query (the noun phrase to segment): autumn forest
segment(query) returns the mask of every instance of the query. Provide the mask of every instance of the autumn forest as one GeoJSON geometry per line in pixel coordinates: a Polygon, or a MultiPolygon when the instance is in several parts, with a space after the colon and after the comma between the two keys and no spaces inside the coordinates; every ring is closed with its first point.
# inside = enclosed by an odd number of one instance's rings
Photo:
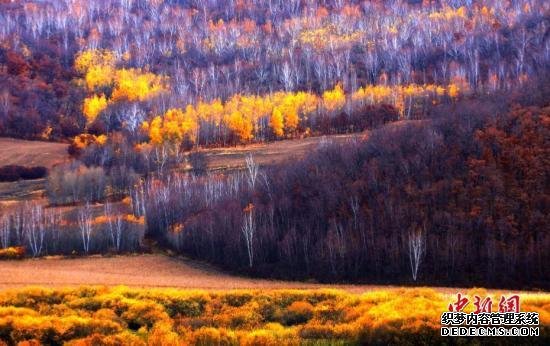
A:
{"type": "MultiPolygon", "coordinates": [[[[169,256],[196,267],[247,277],[321,284],[434,286],[534,290],[550,290],[550,2],[542,0],[395,0],[389,1],[315,0],[0,0],[0,263],[58,258],[169,256]]],[[[399,316],[400,327],[390,333],[366,317],[373,306],[392,302],[376,296],[355,299],[352,293],[287,292],[255,293],[166,293],[104,288],[81,288],[74,291],[24,291],[24,295],[44,302],[36,312],[28,301],[0,292],[0,345],[29,340],[56,345],[76,338],[53,329],[19,334],[15,315],[46,319],[57,296],[69,315],[83,313],[89,321],[66,320],[68,325],[86,324],[80,345],[121,344],[119,338],[154,344],[269,344],[306,339],[381,344],[423,331],[419,344],[432,343],[434,309],[420,329],[399,316]],[[243,305],[258,313],[234,325],[230,311],[244,315],[243,305]],[[343,310],[329,322],[323,318],[326,305],[343,310]],[[179,296],[186,305],[170,308],[165,294],[179,296]],[[217,308],[227,315],[223,321],[215,318],[217,308]],[[104,325],[93,326],[95,315],[104,325]]],[[[424,291],[435,300],[444,300],[439,293],[424,291]]],[[[533,306],[548,306],[533,298],[533,306]]],[[[420,299],[412,290],[402,293],[420,299]]]]}

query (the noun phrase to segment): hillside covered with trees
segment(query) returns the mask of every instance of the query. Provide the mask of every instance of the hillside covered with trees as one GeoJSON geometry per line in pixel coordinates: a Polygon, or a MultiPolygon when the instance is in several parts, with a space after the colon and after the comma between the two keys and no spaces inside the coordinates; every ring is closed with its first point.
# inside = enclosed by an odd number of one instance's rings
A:
{"type": "Polygon", "coordinates": [[[470,1],[229,1],[43,1],[19,0],[0,2],[0,91],[0,135],[16,137],[71,140],[78,134],[107,135],[101,142],[108,141],[112,132],[123,132],[132,144],[148,143],[153,146],[186,144],[219,145],[238,142],[260,141],[303,134],[360,131],[372,121],[363,117],[365,109],[374,105],[391,105],[402,120],[430,116],[430,105],[450,102],[466,94],[482,94],[519,88],[549,67],[548,3],[540,0],[502,2],[490,0],[470,1]]]}
{"type": "Polygon", "coordinates": [[[480,103],[449,116],[427,121],[388,125],[372,132],[366,141],[357,140],[341,145],[327,143],[305,159],[265,170],[257,167],[250,158],[247,171],[229,176],[190,178],[176,174],[162,179],[152,179],[145,184],[145,210],[149,231],[158,233],[175,249],[216,263],[229,269],[270,276],[375,282],[414,281],[454,285],[525,286],[548,287],[549,208],[550,108],[518,107],[496,117],[489,105],[480,103]]]}
{"type": "Polygon", "coordinates": [[[68,143],[70,159],[53,167],[0,166],[1,181],[44,178],[44,199],[0,206],[0,258],[142,252],[150,240],[177,253],[210,262],[229,270],[254,276],[329,281],[501,286],[519,288],[549,288],[550,139],[550,3],[542,0],[511,0],[367,1],[349,0],[305,1],[244,0],[234,1],[119,0],[95,1],[67,0],[0,0],[0,136],[68,143]],[[243,169],[209,171],[205,153],[208,149],[339,134],[358,135],[345,144],[326,141],[302,159],[288,153],[288,161],[262,167],[252,154],[243,169]]]}

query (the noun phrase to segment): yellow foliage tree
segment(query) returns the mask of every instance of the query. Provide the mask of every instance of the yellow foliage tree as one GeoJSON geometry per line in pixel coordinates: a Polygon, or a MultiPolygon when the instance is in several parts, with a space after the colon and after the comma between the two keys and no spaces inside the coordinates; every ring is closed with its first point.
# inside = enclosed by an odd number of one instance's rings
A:
{"type": "Polygon", "coordinates": [[[142,127],[144,130],[148,131],[149,139],[152,144],[159,145],[168,142],[177,145],[181,144],[186,139],[192,142],[194,142],[196,138],[196,134],[198,127],[197,118],[194,110],[192,106],[188,106],[185,111],[176,108],[168,110],[163,116],[157,116],[149,123],[144,123],[142,127]]]}
{"type": "Polygon", "coordinates": [[[275,109],[274,107],[270,120],[270,126],[274,134],[278,137],[282,137],[284,134],[284,125],[283,116],[280,109],[277,106],[275,109]]]}
{"type": "MultiPolygon", "coordinates": [[[[263,138],[266,126],[278,137],[291,134],[299,128],[300,122],[305,121],[320,108],[330,112],[341,111],[346,104],[348,96],[344,92],[341,84],[337,84],[334,89],[325,91],[322,96],[307,92],[276,92],[265,96],[235,94],[224,103],[219,98],[209,102],[199,101],[195,106],[189,105],[185,110],[169,111],[164,116],[154,118],[150,123],[142,123],[144,131],[148,133],[152,144],[165,142],[166,138],[178,139],[182,133],[198,143],[199,128],[204,126],[206,137],[215,136],[224,138],[228,129],[243,143],[254,138],[263,138]]],[[[356,109],[364,106],[384,103],[393,105],[399,109],[402,115],[409,115],[414,109],[414,103],[421,99],[430,98],[435,102],[437,98],[447,94],[454,98],[463,92],[464,85],[456,81],[454,86],[444,87],[432,84],[422,85],[417,84],[399,85],[365,85],[349,95],[352,105],[356,109]]],[[[144,82],[145,86],[135,88],[131,86],[119,89],[130,93],[147,95],[151,88],[144,82]]]]}
{"type": "Polygon", "coordinates": [[[75,60],[75,68],[79,73],[84,74],[87,87],[91,91],[103,87],[111,85],[113,82],[113,77],[115,69],[116,59],[114,52],[107,50],[100,50],[97,49],[93,50],[87,50],[78,54],[75,60]]]}
{"type": "Polygon", "coordinates": [[[89,134],[81,134],[74,137],[71,144],[72,147],[77,150],[81,150],[93,144],[99,145],[100,146],[105,145],[108,139],[109,138],[105,135],[99,135],[97,136],[89,134]]]}
{"type": "Polygon", "coordinates": [[[322,97],[324,106],[327,110],[331,111],[335,111],[340,109],[345,105],[346,97],[342,86],[339,82],[332,90],[328,90],[324,92],[322,97]]]}
{"type": "Polygon", "coordinates": [[[122,69],[116,71],[114,80],[115,86],[112,95],[112,99],[115,101],[123,100],[134,101],[143,101],[155,96],[166,90],[165,82],[164,78],[153,73],[148,72],[144,72],[140,69],[122,69]]]}
{"type": "Polygon", "coordinates": [[[299,123],[299,117],[298,113],[302,105],[300,96],[297,94],[288,94],[284,99],[282,107],[286,131],[290,132],[295,131],[299,123]]]}
{"type": "Polygon", "coordinates": [[[104,66],[100,65],[98,66],[92,66],[86,74],[85,79],[88,90],[92,91],[98,88],[106,87],[112,85],[113,81],[114,68],[110,66],[104,66]]]}
{"type": "Polygon", "coordinates": [[[151,143],[157,145],[158,145],[162,144],[164,140],[161,132],[162,124],[162,120],[161,116],[155,116],[150,123],[144,122],[143,126],[142,126],[144,130],[148,131],[149,138],[151,143]]]}
{"type": "Polygon", "coordinates": [[[452,99],[456,99],[459,95],[460,93],[460,89],[458,85],[454,83],[451,83],[448,87],[448,94],[452,99]]]}
{"type": "Polygon", "coordinates": [[[253,125],[251,119],[244,116],[243,113],[238,110],[236,110],[226,115],[226,121],[228,127],[232,132],[236,134],[240,141],[248,141],[254,138],[253,133],[253,125]]]}
{"type": "Polygon", "coordinates": [[[116,58],[114,52],[108,50],[104,50],[94,49],[92,50],[87,50],[79,53],[75,59],[75,68],[79,73],[84,74],[88,72],[92,67],[101,66],[109,66],[114,67],[116,62],[116,58]]]}
{"type": "Polygon", "coordinates": [[[101,112],[106,109],[108,105],[107,100],[104,95],[94,95],[85,99],[84,100],[83,109],[83,113],[87,119],[87,123],[89,124],[93,123],[101,112]]]}

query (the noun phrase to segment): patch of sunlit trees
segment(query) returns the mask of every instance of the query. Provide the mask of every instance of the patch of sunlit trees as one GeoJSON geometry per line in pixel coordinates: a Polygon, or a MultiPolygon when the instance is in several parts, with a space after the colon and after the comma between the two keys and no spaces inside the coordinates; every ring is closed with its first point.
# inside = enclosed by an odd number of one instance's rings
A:
{"type": "Polygon", "coordinates": [[[144,122],[142,125],[143,129],[147,131],[151,143],[155,145],[159,145],[166,142],[177,143],[181,143],[186,139],[192,142],[195,142],[197,127],[197,115],[194,107],[188,106],[185,110],[177,109],[170,109],[164,113],[164,115],[155,117],[149,122],[144,122]]]}
{"type": "Polygon", "coordinates": [[[134,101],[144,101],[156,96],[166,90],[164,78],[153,73],[144,71],[140,69],[121,69],[116,71],[114,81],[114,88],[112,94],[112,101],[116,102],[121,100],[134,101]]]}
{"type": "MultiPolygon", "coordinates": [[[[88,287],[49,289],[39,287],[4,291],[0,295],[0,342],[23,345],[67,343],[73,345],[117,344],[152,345],[293,345],[314,343],[359,344],[398,344],[437,339],[440,332],[440,316],[457,296],[425,288],[409,288],[377,290],[362,294],[333,290],[246,290],[211,292],[198,290],[156,289],[88,287]]],[[[522,341],[535,343],[549,334],[550,316],[546,307],[550,302],[550,295],[542,293],[523,293],[521,297],[521,311],[537,311],[540,317],[540,337],[522,341]]],[[[502,297],[501,292],[488,292],[483,289],[474,289],[462,293],[470,296],[491,297],[495,303],[502,297]]],[[[464,312],[473,311],[473,304],[468,304],[464,312]]],[[[498,340],[506,342],[506,338],[498,340]]]]}
{"type": "Polygon", "coordinates": [[[167,83],[166,78],[138,68],[124,69],[126,68],[117,69],[116,66],[118,60],[114,52],[107,50],[86,50],[77,55],[74,65],[76,70],[83,75],[87,90],[91,94],[84,101],[82,110],[89,124],[93,123],[97,118],[100,113],[107,109],[109,104],[121,101],[137,102],[145,101],[154,97],[167,90],[167,83]]]}
{"type": "MultiPolygon", "coordinates": [[[[545,13],[548,9],[547,1],[537,0],[524,2],[485,0],[454,3],[361,1],[341,0],[335,5],[296,1],[278,2],[277,6],[265,1],[240,1],[227,3],[221,0],[204,1],[188,6],[172,1],[145,1],[134,7],[131,1],[112,1],[109,6],[97,6],[88,1],[57,2],[50,0],[15,7],[0,1],[0,10],[8,24],[0,34],[4,54],[0,73],[5,85],[0,96],[0,115],[15,114],[18,121],[7,121],[7,116],[0,117],[0,135],[30,138],[66,139],[95,125],[94,130],[101,132],[102,126],[117,131],[120,123],[130,123],[132,135],[151,109],[126,112],[126,104],[111,108],[114,102],[152,104],[151,99],[166,89],[165,78],[157,74],[159,70],[173,81],[172,93],[163,105],[152,111],[158,114],[186,103],[219,99],[225,102],[234,95],[274,93],[282,83],[283,90],[295,92],[305,90],[321,95],[340,81],[348,94],[361,85],[375,84],[385,75],[389,84],[452,84],[454,78],[462,78],[479,96],[489,92],[511,93],[543,73],[548,63],[545,13]],[[32,106],[21,97],[28,94],[39,103],[32,106]],[[96,120],[104,114],[114,121],[103,124],[96,120]],[[73,84],[75,71],[80,76],[80,83],[73,84]],[[107,101],[107,107],[97,102],[103,95],[107,101]],[[53,130],[46,136],[41,136],[50,125],[53,130]],[[66,107],[76,101],[82,107],[66,107]],[[85,108],[82,95],[89,98],[85,108]],[[87,117],[87,123],[78,117],[83,114],[87,117]],[[74,51],[79,52],[72,65],[74,51]],[[33,116],[40,109],[39,119],[33,116]],[[61,127],[59,115],[64,117],[61,127]]],[[[210,141],[210,136],[247,138],[260,141],[265,135],[286,136],[284,117],[279,109],[251,128],[248,114],[234,112],[232,117],[233,131],[225,125],[202,127],[199,135],[210,141]]],[[[408,101],[396,100],[401,105],[408,101]]]]}
{"type": "Polygon", "coordinates": [[[338,48],[360,42],[364,36],[364,32],[356,31],[350,33],[340,32],[338,30],[333,24],[328,26],[309,30],[305,30],[300,33],[299,38],[301,45],[310,46],[317,50],[322,50],[327,48],[329,44],[334,48],[338,48]]]}
{"type": "Polygon", "coordinates": [[[94,95],[84,99],[83,108],[83,113],[86,117],[88,124],[93,123],[101,112],[108,108],[108,103],[105,95],[94,95]]]}
{"type": "Polygon", "coordinates": [[[84,75],[84,80],[89,91],[93,91],[99,88],[106,87],[112,84],[117,60],[113,51],[105,50],[87,50],[80,53],[76,56],[74,65],[77,72],[84,75]]]}
{"type": "MultiPolygon", "coordinates": [[[[263,96],[238,94],[223,102],[218,99],[208,102],[200,101],[195,105],[188,105],[185,109],[175,108],[168,110],[165,114],[155,116],[152,120],[143,122],[142,128],[148,136],[151,144],[160,145],[167,143],[181,143],[185,140],[197,144],[200,140],[200,133],[208,133],[218,141],[222,140],[223,134],[231,133],[237,142],[245,143],[255,140],[264,140],[270,137],[281,138],[294,136],[304,124],[323,114],[334,115],[345,111],[348,104],[354,111],[368,105],[390,104],[397,107],[405,118],[411,114],[413,105],[419,100],[429,100],[433,103],[440,102],[445,98],[454,99],[468,90],[462,84],[453,84],[442,86],[432,84],[424,85],[413,84],[407,85],[367,85],[347,94],[339,82],[334,88],[326,91],[321,96],[308,92],[277,92],[263,96]]],[[[202,143],[207,143],[213,139],[203,138],[202,143]]]]}

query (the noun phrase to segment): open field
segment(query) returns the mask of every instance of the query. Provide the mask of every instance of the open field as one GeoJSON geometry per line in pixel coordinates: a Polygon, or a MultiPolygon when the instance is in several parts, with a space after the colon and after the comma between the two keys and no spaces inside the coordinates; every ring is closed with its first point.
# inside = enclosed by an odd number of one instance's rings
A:
{"type": "MultiPolygon", "coordinates": [[[[214,171],[232,170],[242,168],[245,163],[245,159],[248,154],[253,154],[257,162],[262,165],[269,165],[282,162],[289,159],[302,157],[325,141],[343,142],[356,138],[363,138],[365,134],[337,135],[278,141],[277,142],[235,146],[231,147],[207,149],[200,149],[207,157],[209,170],[214,171]]],[[[29,141],[7,138],[0,138],[0,165],[44,166],[49,168],[67,159],[67,144],[49,142],[29,141]]],[[[0,201],[21,201],[41,198],[44,194],[45,179],[11,182],[0,182],[0,201]]]]}
{"type": "Polygon", "coordinates": [[[0,201],[20,201],[40,199],[44,196],[44,191],[46,179],[38,179],[34,180],[22,180],[14,182],[0,182],[0,201]]]}
{"type": "MultiPolygon", "coordinates": [[[[5,289],[29,286],[41,286],[55,288],[86,285],[93,285],[112,286],[123,285],[132,287],[155,288],[169,287],[187,289],[221,290],[232,289],[313,289],[328,288],[344,290],[353,293],[361,293],[379,289],[392,290],[402,289],[397,286],[333,284],[322,284],[310,282],[286,281],[248,278],[223,272],[207,264],[185,258],[168,256],[161,254],[140,254],[108,257],[102,256],[96,256],[73,258],[64,258],[56,257],[10,261],[0,261],[0,289],[5,289]]],[[[430,287],[442,293],[452,294],[465,289],[442,287],[430,287]]]]}
{"type": "Polygon", "coordinates": [[[0,165],[42,166],[50,168],[54,165],[63,161],[67,158],[67,144],[61,143],[37,141],[30,141],[8,138],[0,138],[0,165]]]}
{"type": "Polygon", "coordinates": [[[301,139],[285,140],[268,143],[241,145],[233,147],[206,149],[200,150],[205,153],[208,160],[208,166],[210,170],[238,169],[244,166],[246,155],[253,154],[256,161],[261,165],[268,165],[280,163],[286,160],[294,158],[301,158],[325,141],[339,142],[343,142],[357,138],[362,138],[367,135],[363,133],[312,137],[301,139]]]}
{"type": "MultiPolygon", "coordinates": [[[[17,165],[29,167],[34,166],[43,166],[49,169],[56,164],[62,162],[68,158],[67,149],[67,144],[41,141],[31,141],[8,138],[0,138],[0,166],[9,165],[17,165]]],[[[11,182],[0,182],[0,201],[36,199],[42,197],[45,181],[45,179],[11,182]]]]}
{"type": "Polygon", "coordinates": [[[137,287],[171,287],[191,289],[212,289],[216,290],[231,289],[309,289],[325,287],[336,288],[358,293],[378,287],[371,285],[324,285],[312,283],[278,281],[274,280],[257,279],[235,276],[222,272],[208,265],[194,261],[157,254],[105,257],[95,256],[83,258],[52,258],[30,259],[18,261],[0,261],[0,289],[36,285],[51,287],[59,287],[89,285],[103,285],[110,286],[123,285],[137,287]]]}
{"type": "MultiPolygon", "coordinates": [[[[252,153],[260,164],[266,165],[280,162],[293,157],[301,157],[324,141],[342,142],[356,137],[361,138],[365,134],[356,134],[336,135],[304,138],[304,139],[283,140],[274,142],[245,145],[241,145],[230,147],[207,149],[200,149],[208,156],[209,168],[215,170],[237,168],[243,166],[246,155],[252,153]]],[[[44,166],[49,168],[67,159],[67,144],[50,142],[30,141],[8,138],[0,138],[0,165],[44,166]]]]}

